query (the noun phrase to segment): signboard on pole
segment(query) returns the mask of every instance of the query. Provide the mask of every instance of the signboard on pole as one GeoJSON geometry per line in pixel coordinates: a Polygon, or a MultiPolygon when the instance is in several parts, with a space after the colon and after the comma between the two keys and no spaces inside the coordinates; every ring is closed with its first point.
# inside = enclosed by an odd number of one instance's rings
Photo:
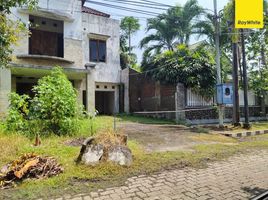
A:
{"type": "Polygon", "coordinates": [[[264,26],[264,19],[263,8],[264,0],[235,0],[235,28],[252,29],[259,28],[263,28],[264,26]]]}

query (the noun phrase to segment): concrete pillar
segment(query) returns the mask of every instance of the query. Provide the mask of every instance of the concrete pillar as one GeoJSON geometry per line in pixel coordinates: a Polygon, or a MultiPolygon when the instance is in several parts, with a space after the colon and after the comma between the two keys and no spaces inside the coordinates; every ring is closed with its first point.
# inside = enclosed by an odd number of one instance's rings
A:
{"type": "Polygon", "coordinates": [[[114,107],[114,111],[115,113],[119,113],[119,85],[117,85],[114,92],[114,103],[115,103],[114,107]]]}
{"type": "Polygon", "coordinates": [[[8,97],[10,92],[11,92],[11,70],[7,68],[0,68],[0,117],[6,115],[7,113],[8,107],[9,105],[9,101],[8,97]]]}
{"type": "Polygon", "coordinates": [[[74,83],[74,87],[77,91],[77,99],[78,103],[82,105],[83,103],[83,93],[82,84],[82,80],[75,80],[74,83]]]}
{"type": "MultiPolygon", "coordinates": [[[[184,84],[178,83],[176,87],[175,100],[175,107],[176,111],[180,111],[185,109],[185,103],[186,97],[185,92],[185,88],[184,84]]],[[[176,122],[179,122],[181,120],[185,120],[185,111],[181,111],[183,112],[176,112],[176,122]]]]}
{"type": "Polygon", "coordinates": [[[95,69],[91,69],[89,73],[86,76],[86,93],[87,103],[86,107],[88,112],[92,114],[96,113],[95,112],[95,69]]]}
{"type": "Polygon", "coordinates": [[[129,74],[129,68],[126,68],[122,70],[121,73],[121,81],[124,85],[124,112],[129,113],[129,86],[130,82],[129,84],[130,79],[129,74]]]}

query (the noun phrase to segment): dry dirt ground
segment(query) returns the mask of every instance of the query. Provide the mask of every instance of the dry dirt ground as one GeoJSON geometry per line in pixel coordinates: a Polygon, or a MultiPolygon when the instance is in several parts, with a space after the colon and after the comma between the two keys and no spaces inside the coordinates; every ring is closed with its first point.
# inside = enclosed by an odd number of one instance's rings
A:
{"type": "Polygon", "coordinates": [[[203,141],[198,139],[199,135],[201,137],[206,133],[198,133],[192,132],[190,128],[180,125],[159,125],[145,124],[129,122],[119,123],[119,128],[123,130],[124,134],[125,132],[131,140],[136,140],[139,144],[143,145],[146,151],[149,152],[173,151],[180,150],[191,150],[191,146],[192,147],[198,144],[212,144],[218,142],[212,141],[203,141]]]}

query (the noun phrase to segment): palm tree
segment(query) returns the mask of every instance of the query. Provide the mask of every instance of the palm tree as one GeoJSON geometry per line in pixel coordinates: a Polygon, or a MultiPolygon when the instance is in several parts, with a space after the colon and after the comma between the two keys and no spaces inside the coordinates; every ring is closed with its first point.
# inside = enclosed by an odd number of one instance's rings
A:
{"type": "Polygon", "coordinates": [[[131,48],[132,50],[131,41],[131,36],[137,32],[140,28],[139,20],[131,16],[129,18],[128,16],[123,18],[120,24],[120,27],[124,37],[127,39],[128,39],[129,45],[128,43],[129,56],[131,53],[131,48]]]}
{"type": "Polygon", "coordinates": [[[183,7],[179,7],[177,6],[172,8],[168,10],[166,14],[163,14],[163,17],[167,18],[167,19],[172,27],[173,26],[178,35],[177,34],[178,44],[184,44],[188,45],[189,44],[190,36],[195,33],[194,32],[195,27],[199,22],[195,21],[200,15],[204,13],[204,12],[203,8],[198,5],[198,1],[196,0],[188,0],[183,7]]]}
{"type": "Polygon", "coordinates": [[[197,23],[193,21],[203,13],[203,9],[199,6],[197,0],[188,0],[183,7],[176,6],[168,9],[167,13],[161,14],[155,18],[148,20],[147,27],[147,32],[151,30],[155,32],[147,36],[140,42],[140,48],[146,48],[145,52],[146,54],[154,50],[158,51],[165,50],[173,50],[176,45],[180,44],[184,44],[189,45],[190,36],[194,33],[194,29],[197,23]]]}
{"type": "Polygon", "coordinates": [[[176,36],[176,34],[173,29],[170,29],[170,25],[168,21],[164,18],[161,17],[163,16],[158,16],[158,17],[150,19],[148,19],[147,26],[147,32],[151,30],[155,30],[155,33],[150,34],[141,40],[140,45],[141,49],[142,48],[146,47],[146,52],[148,52],[148,53],[153,50],[157,50],[155,51],[158,52],[164,49],[171,50],[173,50],[174,43],[176,36]],[[149,47],[149,43],[154,43],[152,44],[149,47]]]}

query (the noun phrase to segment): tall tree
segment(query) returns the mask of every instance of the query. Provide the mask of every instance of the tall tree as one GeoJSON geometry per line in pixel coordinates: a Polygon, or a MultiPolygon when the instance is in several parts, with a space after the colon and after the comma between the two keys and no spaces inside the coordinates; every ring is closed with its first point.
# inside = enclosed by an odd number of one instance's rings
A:
{"type": "Polygon", "coordinates": [[[264,1],[264,27],[265,28],[256,30],[247,36],[246,47],[248,60],[250,60],[250,65],[251,67],[249,75],[249,87],[255,91],[255,92],[260,98],[262,114],[264,115],[266,114],[265,101],[265,97],[267,96],[268,92],[268,52],[268,14],[267,5],[268,5],[267,1],[264,1]]]}
{"type": "Polygon", "coordinates": [[[16,43],[18,39],[18,35],[21,31],[26,30],[26,25],[24,24],[20,21],[13,21],[8,18],[7,17],[8,14],[11,14],[11,8],[14,7],[19,7],[25,5],[29,7],[29,9],[33,9],[36,5],[38,1],[39,0],[0,0],[0,67],[5,67],[9,63],[11,59],[10,56],[12,52],[11,46],[16,43]]]}
{"type": "Polygon", "coordinates": [[[168,20],[159,15],[158,17],[149,19],[148,18],[146,31],[148,32],[152,30],[154,33],[148,35],[144,38],[141,40],[140,45],[141,48],[145,48],[145,54],[149,54],[151,51],[156,50],[154,51],[159,52],[162,50],[173,50],[175,43],[177,35],[177,34],[168,20]]]}
{"type": "Polygon", "coordinates": [[[121,30],[122,31],[124,36],[128,39],[129,43],[128,45],[129,47],[129,56],[131,53],[131,47],[132,49],[131,42],[131,36],[139,30],[140,28],[139,20],[131,16],[129,17],[124,17],[121,22],[120,26],[121,30]]]}
{"type": "Polygon", "coordinates": [[[131,52],[129,55],[129,48],[127,44],[127,40],[125,36],[124,35],[120,35],[120,65],[122,69],[123,69],[129,66],[130,65],[133,69],[134,65],[135,67],[137,62],[137,58],[136,54],[131,52]]]}
{"type": "MultiPolygon", "coordinates": [[[[227,33],[229,32],[228,27],[226,23],[220,23],[220,29],[222,34],[220,34],[220,45],[221,55],[220,60],[221,64],[222,78],[224,82],[228,79],[228,75],[232,74],[231,59],[229,55],[230,55],[231,43],[227,33]]],[[[207,42],[203,43],[214,53],[214,57],[216,57],[215,35],[216,28],[215,25],[214,14],[206,13],[205,15],[205,19],[197,24],[195,27],[195,31],[193,31],[197,34],[197,38],[200,39],[200,37],[205,37],[207,42]]]]}

